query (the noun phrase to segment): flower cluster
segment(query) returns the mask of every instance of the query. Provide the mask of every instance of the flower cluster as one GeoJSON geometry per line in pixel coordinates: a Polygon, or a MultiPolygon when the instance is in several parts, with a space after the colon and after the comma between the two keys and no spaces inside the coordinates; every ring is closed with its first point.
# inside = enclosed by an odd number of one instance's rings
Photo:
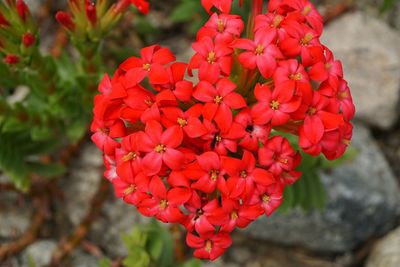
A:
{"type": "Polygon", "coordinates": [[[37,42],[37,29],[32,20],[31,14],[27,5],[23,0],[10,0],[5,3],[0,2],[0,54],[3,58],[3,62],[9,65],[17,65],[24,61],[29,61],[33,53],[34,46],[37,42]]]}
{"type": "Polygon", "coordinates": [[[187,244],[195,249],[194,256],[213,260],[220,256],[231,244],[230,234],[236,227],[243,228],[263,214],[268,216],[281,205],[284,187],[293,184],[302,174],[295,170],[301,161],[301,155],[280,132],[290,133],[298,137],[298,143],[303,152],[316,156],[322,153],[329,159],[336,159],[343,154],[351,139],[352,127],[350,123],[355,111],[349,89],[343,77],[341,64],[319,40],[323,27],[321,16],[307,0],[270,0],[267,13],[262,14],[262,0],[253,0],[253,13],[249,20],[250,30],[243,38],[244,23],[241,17],[230,13],[231,0],[202,0],[207,11],[216,10],[198,33],[197,40],[192,46],[195,52],[189,63],[175,62],[175,57],[168,49],[155,45],[142,49],[139,57],[132,57],[123,62],[111,79],[106,74],[101,83],[95,101],[92,139],[104,153],[105,175],[114,185],[116,195],[128,203],[136,206],[143,215],[152,216],[164,222],[179,223],[187,229],[187,244]],[[189,80],[188,75],[198,78],[189,80]]]}

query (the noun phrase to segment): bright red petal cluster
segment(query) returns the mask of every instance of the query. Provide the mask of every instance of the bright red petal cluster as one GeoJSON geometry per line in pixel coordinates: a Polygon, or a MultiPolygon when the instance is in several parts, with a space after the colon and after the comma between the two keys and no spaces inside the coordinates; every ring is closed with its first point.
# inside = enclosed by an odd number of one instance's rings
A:
{"type": "Polygon", "coordinates": [[[343,154],[351,139],[352,127],[350,123],[355,111],[348,86],[343,77],[341,63],[335,59],[329,49],[320,43],[319,38],[322,32],[322,18],[307,0],[273,0],[269,2],[268,13],[256,16],[251,39],[241,38],[244,24],[240,16],[229,14],[232,1],[202,0],[208,11],[214,7],[225,13],[214,13],[199,33],[193,47],[195,53],[188,64],[175,61],[175,57],[168,49],[155,45],[142,49],[139,57],[131,57],[122,64],[111,79],[106,74],[101,83],[95,101],[92,139],[104,153],[105,175],[114,185],[116,194],[126,202],[135,205],[144,216],[152,216],[164,222],[179,223],[187,229],[187,244],[195,249],[194,256],[213,260],[220,256],[231,244],[230,234],[236,227],[243,228],[263,214],[269,215],[280,206],[285,186],[293,184],[302,174],[295,169],[301,163],[301,156],[279,132],[291,133],[299,137],[299,145],[304,152],[316,156],[322,153],[329,159],[336,159],[343,154]],[[199,82],[193,84],[186,75],[198,77],[199,82]]]}

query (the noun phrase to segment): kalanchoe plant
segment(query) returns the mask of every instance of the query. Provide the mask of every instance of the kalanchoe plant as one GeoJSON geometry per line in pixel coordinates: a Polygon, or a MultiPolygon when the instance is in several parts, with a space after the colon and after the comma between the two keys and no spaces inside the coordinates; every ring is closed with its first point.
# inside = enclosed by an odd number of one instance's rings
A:
{"type": "Polygon", "coordinates": [[[308,0],[271,0],[265,14],[262,0],[252,0],[252,12],[247,21],[247,30],[242,17],[230,13],[232,0],[203,0],[202,4],[210,14],[210,19],[199,31],[193,47],[195,53],[188,64],[175,61],[175,57],[168,49],[155,45],[142,49],[140,56],[126,59],[111,78],[106,74],[99,87],[100,93],[95,99],[92,141],[104,152],[105,176],[114,184],[116,195],[126,202],[135,205],[143,215],[154,217],[163,222],[179,223],[187,229],[186,243],[193,248],[195,257],[215,260],[232,244],[230,234],[236,227],[243,228],[263,214],[269,216],[282,204],[284,190],[299,179],[304,169],[307,183],[314,183],[309,174],[317,173],[312,169],[321,161],[312,161],[312,156],[324,155],[329,161],[341,157],[350,143],[352,132],[351,120],[355,111],[349,89],[343,75],[341,64],[319,40],[323,30],[322,17],[308,0]],[[187,79],[186,75],[195,76],[196,84],[187,79]],[[302,166],[302,153],[307,159],[307,166],[302,166]]]}
{"type": "Polygon", "coordinates": [[[62,161],[61,149],[74,144],[83,137],[88,130],[91,118],[92,101],[101,72],[104,72],[100,50],[105,37],[121,18],[124,13],[133,2],[142,12],[147,12],[149,4],[145,1],[116,0],[100,0],[95,2],[84,0],[68,0],[71,13],[59,12],[56,17],[67,30],[81,57],[72,59],[64,51],[60,57],[48,56],[39,50],[40,45],[38,24],[34,20],[26,3],[22,0],[0,1],[0,76],[4,77],[0,81],[0,169],[20,190],[28,190],[33,177],[56,177],[65,171],[62,161]]]}

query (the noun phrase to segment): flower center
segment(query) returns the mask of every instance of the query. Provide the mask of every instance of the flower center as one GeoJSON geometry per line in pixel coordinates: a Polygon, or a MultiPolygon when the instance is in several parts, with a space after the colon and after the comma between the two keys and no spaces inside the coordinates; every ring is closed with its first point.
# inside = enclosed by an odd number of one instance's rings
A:
{"type": "Polygon", "coordinates": [[[346,145],[346,146],[350,145],[351,141],[347,139],[342,139],[342,143],[346,145]]]}
{"type": "Polygon", "coordinates": [[[271,27],[278,28],[280,25],[283,19],[283,17],[279,15],[275,16],[275,17],[271,26],[271,27]]]}
{"type": "Polygon", "coordinates": [[[302,74],[300,73],[294,73],[292,74],[288,77],[292,80],[298,81],[302,79],[302,74]]]}
{"type": "Polygon", "coordinates": [[[305,16],[306,16],[311,12],[312,8],[310,5],[308,5],[304,7],[302,14],[305,16]]]}
{"type": "Polygon", "coordinates": [[[339,100],[342,100],[348,97],[348,93],[344,91],[345,92],[342,92],[338,93],[338,96],[339,100]]]}
{"type": "Polygon", "coordinates": [[[236,220],[238,218],[238,214],[237,211],[232,211],[231,214],[231,218],[232,220],[236,220]]]}
{"type": "Polygon", "coordinates": [[[166,200],[161,200],[159,204],[159,209],[161,210],[165,210],[168,206],[168,201],[166,200]]]}
{"type": "Polygon", "coordinates": [[[205,249],[209,254],[211,252],[212,248],[212,241],[211,240],[207,240],[205,244],[205,249]]]}
{"type": "Polygon", "coordinates": [[[270,106],[272,110],[278,110],[280,105],[280,103],[276,100],[274,100],[270,102],[270,106]]]}
{"type": "Polygon", "coordinates": [[[214,103],[216,104],[220,104],[222,102],[223,98],[222,96],[215,96],[214,99],[214,103]]]}
{"type": "Polygon", "coordinates": [[[150,71],[151,65],[152,64],[146,63],[144,64],[142,65],[144,66],[142,66],[144,70],[149,71],[150,71]]]}
{"type": "Polygon", "coordinates": [[[220,19],[218,19],[217,22],[217,30],[220,34],[221,33],[225,30],[225,26],[223,21],[220,19]]]}
{"type": "Polygon", "coordinates": [[[300,40],[300,44],[303,45],[308,45],[313,38],[313,35],[309,33],[308,33],[300,40]]]}
{"type": "Polygon", "coordinates": [[[210,64],[211,64],[215,63],[217,59],[216,57],[216,53],[214,51],[210,51],[207,58],[207,62],[210,64]]]}
{"type": "Polygon", "coordinates": [[[187,120],[186,120],[182,118],[178,118],[177,121],[177,122],[180,126],[180,127],[184,128],[183,127],[187,125],[187,120]]]}
{"type": "Polygon", "coordinates": [[[268,203],[270,200],[270,196],[269,196],[265,194],[262,195],[262,200],[264,203],[268,203]]]}
{"type": "Polygon", "coordinates": [[[143,101],[145,102],[144,103],[148,106],[150,107],[151,105],[152,107],[153,101],[147,99],[143,101]]]}
{"type": "Polygon", "coordinates": [[[315,107],[309,107],[308,111],[307,112],[308,116],[309,114],[310,116],[315,114],[317,110],[315,107]]]}
{"type": "Polygon", "coordinates": [[[135,160],[137,155],[135,155],[137,154],[133,152],[129,152],[129,153],[125,155],[122,157],[122,161],[126,161],[135,160]]]}
{"type": "Polygon", "coordinates": [[[123,193],[125,196],[130,194],[136,191],[136,186],[132,184],[124,190],[123,193]]]}
{"type": "Polygon", "coordinates": [[[262,55],[264,51],[265,47],[261,44],[258,44],[255,50],[255,54],[258,55],[262,55]]]}
{"type": "Polygon", "coordinates": [[[219,171],[217,170],[212,170],[209,172],[210,178],[212,181],[216,181],[218,177],[219,173],[219,171]]]}
{"type": "Polygon", "coordinates": [[[240,177],[245,178],[247,177],[247,172],[243,170],[240,172],[240,177]]]}
{"type": "Polygon", "coordinates": [[[154,149],[154,151],[161,154],[165,152],[166,150],[166,149],[165,145],[161,144],[157,145],[154,149]]]}

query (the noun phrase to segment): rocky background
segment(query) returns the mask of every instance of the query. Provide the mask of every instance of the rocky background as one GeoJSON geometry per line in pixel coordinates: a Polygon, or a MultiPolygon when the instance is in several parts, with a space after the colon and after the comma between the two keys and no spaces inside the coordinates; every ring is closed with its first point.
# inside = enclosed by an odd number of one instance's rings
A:
{"type": "MultiPolygon", "coordinates": [[[[346,1],[326,0],[317,2],[321,12],[329,18],[322,40],[344,64],[345,77],[349,82],[357,109],[353,145],[358,153],[355,159],[334,170],[321,174],[327,193],[328,201],[326,211],[306,213],[300,210],[295,210],[283,215],[276,214],[269,218],[262,218],[243,231],[235,233],[233,246],[221,260],[203,265],[209,267],[326,267],[400,267],[400,131],[399,108],[400,84],[400,3],[384,14],[378,12],[381,1],[346,1]]],[[[37,239],[19,255],[0,263],[0,267],[29,266],[32,261],[39,267],[49,264],[52,252],[57,246],[58,240],[82,221],[91,207],[89,201],[96,193],[98,181],[102,178],[102,161],[98,150],[88,141],[83,145],[70,166],[69,174],[56,182],[56,188],[63,188],[57,194],[58,203],[51,203],[37,239]]],[[[138,215],[133,207],[123,204],[110,193],[82,244],[63,262],[63,266],[82,267],[98,266],[99,258],[106,256],[114,258],[123,257],[126,253],[120,234],[130,231],[133,226],[147,221],[138,215]]],[[[16,239],[30,227],[34,203],[18,194],[4,191],[0,193],[0,244],[16,239]]],[[[190,56],[190,39],[179,33],[181,26],[174,25],[167,17],[173,1],[163,4],[157,3],[149,18],[161,31],[159,42],[170,47],[183,58],[190,56]]],[[[27,1],[40,16],[42,1],[27,1]]],[[[131,44],[140,44],[140,39],[130,35],[125,41],[131,44]]],[[[51,29],[52,21],[43,21],[45,27],[51,29]]],[[[44,37],[44,46],[51,44],[51,39],[44,37]]],[[[125,29],[123,33],[115,33],[116,37],[126,33],[125,29]]]]}

